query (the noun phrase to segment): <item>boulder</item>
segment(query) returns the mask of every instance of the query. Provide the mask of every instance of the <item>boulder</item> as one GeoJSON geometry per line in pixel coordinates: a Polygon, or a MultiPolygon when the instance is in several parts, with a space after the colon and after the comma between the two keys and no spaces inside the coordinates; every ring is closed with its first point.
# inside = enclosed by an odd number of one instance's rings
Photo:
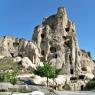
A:
{"type": "Polygon", "coordinates": [[[45,77],[41,77],[36,75],[33,75],[34,78],[31,80],[36,84],[44,84],[45,86],[46,82],[46,78],[45,77]]]}
{"type": "Polygon", "coordinates": [[[4,57],[5,56],[0,56],[0,59],[3,59],[4,57]]]}
{"type": "Polygon", "coordinates": [[[23,57],[25,58],[22,58],[22,63],[23,67],[27,68],[31,67],[35,69],[36,68],[35,64],[33,64],[31,60],[27,57],[23,57]]]}
{"type": "Polygon", "coordinates": [[[27,43],[25,50],[25,56],[29,57],[34,64],[38,64],[40,61],[40,57],[39,59],[40,55],[39,51],[37,47],[34,43],[30,41],[30,42],[27,43]]]}
{"type": "Polygon", "coordinates": [[[1,83],[0,84],[0,90],[8,90],[8,88],[13,88],[13,85],[11,83],[3,82],[1,83]]]}
{"type": "Polygon", "coordinates": [[[15,62],[21,62],[22,58],[21,60],[21,57],[16,57],[12,60],[15,62]]]}
{"type": "Polygon", "coordinates": [[[65,84],[65,82],[71,77],[64,75],[59,75],[57,76],[59,77],[55,78],[55,82],[58,84],[65,84]],[[61,80],[61,81],[60,82],[60,80],[61,80]]]}

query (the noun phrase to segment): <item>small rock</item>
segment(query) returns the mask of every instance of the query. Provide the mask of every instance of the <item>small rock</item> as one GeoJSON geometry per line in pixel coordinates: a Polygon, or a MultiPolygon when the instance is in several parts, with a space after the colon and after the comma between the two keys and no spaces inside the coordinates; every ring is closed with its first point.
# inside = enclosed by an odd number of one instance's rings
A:
{"type": "Polygon", "coordinates": [[[17,57],[13,59],[15,63],[16,62],[20,62],[22,60],[21,57],[17,57]]]}

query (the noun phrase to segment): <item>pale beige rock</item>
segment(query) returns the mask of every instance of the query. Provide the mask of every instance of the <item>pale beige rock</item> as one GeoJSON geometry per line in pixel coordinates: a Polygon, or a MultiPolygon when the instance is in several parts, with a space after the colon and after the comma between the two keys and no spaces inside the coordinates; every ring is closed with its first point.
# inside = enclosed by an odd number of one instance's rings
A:
{"type": "Polygon", "coordinates": [[[89,73],[85,74],[86,78],[89,79],[93,79],[94,77],[95,76],[91,73],[89,73]]]}
{"type": "Polygon", "coordinates": [[[32,61],[32,63],[36,64],[40,62],[40,58],[39,60],[40,54],[36,45],[32,42],[28,42],[25,49],[25,55],[23,55],[29,57],[32,61]]]}
{"type": "Polygon", "coordinates": [[[36,68],[35,64],[33,64],[31,60],[27,57],[23,57],[25,58],[22,58],[22,66],[26,68],[27,68],[31,67],[35,69],[36,68]]]}
{"type": "MultiPolygon", "coordinates": [[[[91,57],[89,52],[87,52],[80,50],[78,43],[78,40],[76,34],[75,24],[71,21],[68,19],[67,14],[65,8],[61,7],[59,7],[57,13],[51,16],[50,16],[43,21],[42,23],[43,24],[36,27],[35,28],[32,39],[35,44],[37,45],[39,52],[42,56],[40,60],[42,61],[45,60],[49,60],[55,68],[61,68],[63,70],[63,74],[70,76],[67,83],[69,85],[70,81],[71,83],[70,77],[77,77],[75,78],[76,84],[77,87],[78,85],[79,82],[80,84],[79,87],[76,88],[79,88],[75,90],[77,90],[81,89],[81,86],[85,84],[87,84],[81,79],[78,78],[82,76],[82,75],[86,77],[88,73],[90,74],[90,78],[93,78],[94,63],[91,57]],[[82,82],[80,83],[80,79],[82,82]],[[78,79],[79,81],[77,81],[78,79]]],[[[60,80],[60,78],[57,79],[60,80]]],[[[74,83],[71,84],[74,85],[74,83]]],[[[74,86],[73,87],[74,89],[74,86]]]]}
{"type": "Polygon", "coordinates": [[[20,57],[16,57],[12,60],[15,62],[21,62],[22,58],[20,57]]]}
{"type": "Polygon", "coordinates": [[[4,57],[5,56],[0,56],[0,59],[3,59],[4,57]]]}

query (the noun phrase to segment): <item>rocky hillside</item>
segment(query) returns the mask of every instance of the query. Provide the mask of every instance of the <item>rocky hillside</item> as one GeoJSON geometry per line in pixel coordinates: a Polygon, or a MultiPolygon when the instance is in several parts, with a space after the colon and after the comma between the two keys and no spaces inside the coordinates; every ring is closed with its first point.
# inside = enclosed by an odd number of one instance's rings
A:
{"type": "Polygon", "coordinates": [[[64,78],[65,84],[64,83],[59,85],[61,85],[61,89],[64,89],[64,85],[68,85],[70,86],[71,90],[78,90],[83,89],[88,80],[93,78],[95,73],[95,63],[91,57],[91,56],[90,52],[86,52],[85,50],[81,50],[78,45],[78,43],[75,26],[74,21],[73,23],[70,19],[69,21],[66,11],[64,7],[60,7],[55,14],[48,17],[43,20],[42,24],[35,27],[32,39],[32,41],[28,41],[24,39],[19,39],[7,36],[1,37],[0,38],[0,57],[1,59],[5,57],[12,57],[17,63],[17,61],[21,61],[23,66],[26,68],[31,67],[36,68],[36,66],[44,64],[43,63],[43,61],[47,60],[51,62],[53,66],[57,68],[61,68],[63,70],[63,74],[61,78],[62,79],[64,78]],[[65,79],[64,77],[65,76],[65,79]]]}

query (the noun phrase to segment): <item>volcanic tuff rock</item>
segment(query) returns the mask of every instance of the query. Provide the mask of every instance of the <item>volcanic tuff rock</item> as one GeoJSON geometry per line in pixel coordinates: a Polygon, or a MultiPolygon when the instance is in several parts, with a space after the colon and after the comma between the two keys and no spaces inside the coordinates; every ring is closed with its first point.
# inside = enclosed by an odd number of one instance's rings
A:
{"type": "Polygon", "coordinates": [[[75,24],[68,19],[67,14],[65,8],[61,7],[60,7],[55,15],[53,15],[45,19],[42,23],[42,24],[36,27],[35,28],[34,33],[32,39],[33,42],[36,43],[40,53],[42,55],[41,60],[41,61],[46,60],[50,60],[56,68],[63,68],[64,72],[64,74],[71,74],[76,75],[81,74],[82,71],[81,68],[82,65],[81,64],[86,62],[86,63],[87,65],[87,60],[92,64],[94,63],[91,58],[90,53],[85,52],[79,49],[77,37],[76,35],[75,24]],[[85,62],[83,62],[84,60],[85,62]]]}
{"type": "Polygon", "coordinates": [[[90,79],[94,77],[93,72],[95,65],[94,61],[92,60],[90,52],[86,52],[85,50],[81,50],[78,45],[78,42],[76,34],[75,24],[71,21],[68,19],[66,11],[64,7],[59,7],[57,13],[53,15],[52,15],[49,17],[44,19],[44,20],[41,25],[39,25],[35,27],[33,35],[32,40],[37,46],[39,50],[39,51],[42,56],[40,59],[41,61],[46,60],[48,60],[52,62],[52,65],[57,68],[62,68],[63,70],[63,75],[69,75],[70,77],[70,82],[66,81],[68,83],[65,83],[71,86],[69,87],[73,90],[82,90],[87,82],[86,78],[87,79],[90,79]]]}
{"type": "MultiPolygon", "coordinates": [[[[28,41],[24,39],[20,39],[8,36],[3,36],[5,37],[0,37],[0,58],[6,57],[18,57],[16,56],[25,57],[29,57],[33,63],[39,63],[40,61],[39,56],[40,58],[40,56],[37,46],[32,42],[28,41]]],[[[18,59],[15,58],[15,62],[16,61],[19,59],[17,58],[18,59]]]]}
{"type": "Polygon", "coordinates": [[[93,78],[94,75],[92,74],[95,74],[95,64],[91,57],[91,56],[90,52],[86,52],[85,50],[81,50],[78,45],[78,42],[76,34],[75,24],[71,21],[68,18],[66,11],[64,7],[59,7],[57,13],[48,17],[43,20],[42,24],[35,27],[32,39],[32,41],[28,41],[24,39],[19,39],[11,37],[5,36],[0,38],[0,58],[5,56],[16,57],[18,56],[23,57],[27,57],[32,61],[31,63],[36,65],[46,60],[50,61],[54,67],[63,69],[63,75],[69,75],[70,79],[70,81],[66,83],[70,85],[72,90],[74,90],[76,85],[77,90],[78,90],[85,86],[86,82],[82,79],[86,79],[93,78]],[[81,82],[80,83],[80,78],[83,81],[81,82]],[[73,82],[76,80],[75,85],[73,82]]]}

